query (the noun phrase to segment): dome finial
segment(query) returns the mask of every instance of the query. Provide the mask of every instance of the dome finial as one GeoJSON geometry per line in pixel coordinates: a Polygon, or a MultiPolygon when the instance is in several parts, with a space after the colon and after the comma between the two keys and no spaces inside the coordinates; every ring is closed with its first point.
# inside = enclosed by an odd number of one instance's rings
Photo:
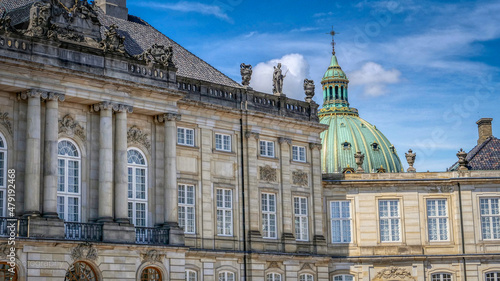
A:
{"type": "Polygon", "coordinates": [[[334,30],[332,25],[332,30],[328,33],[325,34],[330,34],[332,37],[332,43],[331,41],[332,47],[332,54],[335,55],[335,45],[334,36],[339,33],[336,33],[334,30]]]}

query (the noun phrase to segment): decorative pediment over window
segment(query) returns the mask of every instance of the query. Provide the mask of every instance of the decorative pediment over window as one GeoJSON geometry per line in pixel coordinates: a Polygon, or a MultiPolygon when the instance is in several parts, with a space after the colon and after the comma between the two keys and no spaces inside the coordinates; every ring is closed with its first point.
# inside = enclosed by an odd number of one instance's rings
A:
{"type": "Polygon", "coordinates": [[[134,125],[128,130],[127,135],[127,139],[128,143],[134,143],[142,145],[144,147],[151,153],[151,143],[149,139],[149,135],[145,133],[138,127],[134,125]]]}
{"type": "Polygon", "coordinates": [[[260,179],[263,181],[272,182],[276,182],[277,180],[277,173],[276,169],[273,168],[268,165],[267,165],[263,167],[260,167],[260,179]]]}
{"type": "Polygon", "coordinates": [[[87,242],[87,243],[80,244],[72,249],[71,252],[71,258],[76,261],[77,260],[86,259],[90,260],[95,261],[98,259],[98,253],[96,248],[91,244],[87,242]]]}
{"type": "Polygon", "coordinates": [[[383,281],[387,280],[394,281],[414,281],[416,280],[407,269],[403,268],[394,267],[390,267],[382,270],[378,272],[374,279],[371,280],[374,281],[383,281]]]}
{"type": "Polygon", "coordinates": [[[60,121],[59,119],[59,133],[64,133],[68,135],[69,136],[75,136],[79,137],[82,141],[86,140],[85,130],[70,114],[66,114],[60,121]]]}

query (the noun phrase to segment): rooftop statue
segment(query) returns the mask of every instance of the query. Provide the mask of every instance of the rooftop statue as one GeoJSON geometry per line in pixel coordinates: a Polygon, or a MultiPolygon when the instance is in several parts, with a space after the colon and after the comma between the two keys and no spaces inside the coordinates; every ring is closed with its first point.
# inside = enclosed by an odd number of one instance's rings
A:
{"type": "Polygon", "coordinates": [[[286,76],[286,72],[284,76],[282,73],[281,67],[281,63],[278,63],[278,65],[274,67],[273,80],[273,94],[276,95],[283,95],[283,81],[286,76]]]}
{"type": "Polygon", "coordinates": [[[100,43],[101,48],[106,52],[117,52],[117,53],[125,55],[126,53],[124,45],[125,37],[119,35],[117,25],[114,24],[113,23],[105,33],[105,37],[100,43]]]}
{"type": "Polygon", "coordinates": [[[242,78],[242,85],[247,86],[249,86],[252,74],[252,67],[251,65],[247,65],[243,63],[240,66],[240,71],[242,78]]]}
{"type": "Polygon", "coordinates": [[[167,47],[163,45],[155,44],[141,54],[134,56],[139,60],[143,60],[147,63],[150,64],[154,63],[159,64],[166,67],[174,67],[173,58],[173,47],[171,46],[167,47]]]}

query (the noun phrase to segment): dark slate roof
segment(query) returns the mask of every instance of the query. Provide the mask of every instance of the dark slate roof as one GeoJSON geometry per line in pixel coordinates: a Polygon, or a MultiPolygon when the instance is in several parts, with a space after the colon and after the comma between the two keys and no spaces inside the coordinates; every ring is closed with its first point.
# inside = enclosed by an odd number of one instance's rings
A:
{"type": "MultiPolygon", "coordinates": [[[[500,170],[500,140],[497,138],[492,136],[486,140],[469,151],[466,158],[468,162],[469,170],[500,170]]],[[[455,171],[458,167],[458,161],[450,169],[455,171]]]]}
{"type": "MultiPolygon", "coordinates": [[[[105,15],[98,7],[99,18],[103,26],[108,27],[113,24],[117,24],[120,34],[126,37],[125,42],[125,48],[130,55],[136,55],[141,53],[156,43],[161,45],[172,46],[174,50],[174,55],[173,57],[174,63],[178,69],[177,75],[183,77],[189,78],[232,87],[241,87],[239,84],[187,50],[168,37],[157,30],[146,22],[137,17],[129,15],[128,21],[105,15]]],[[[11,16],[13,25],[27,21],[29,18],[29,11],[31,4],[39,0],[0,0],[0,9],[2,8],[11,16]]],[[[103,27],[102,32],[106,31],[103,27]]],[[[0,10],[0,16],[3,12],[0,10]]]]}

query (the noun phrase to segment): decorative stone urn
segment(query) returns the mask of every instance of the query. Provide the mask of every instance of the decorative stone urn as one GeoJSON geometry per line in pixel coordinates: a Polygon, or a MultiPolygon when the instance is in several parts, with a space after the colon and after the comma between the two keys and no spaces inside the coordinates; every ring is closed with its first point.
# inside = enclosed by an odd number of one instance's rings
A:
{"type": "Polygon", "coordinates": [[[363,168],[362,167],[365,155],[359,151],[355,154],[354,153],[355,160],[358,167],[357,168],[356,173],[363,173],[365,172],[363,168]]]}
{"type": "Polygon", "coordinates": [[[416,153],[413,153],[413,152],[410,148],[407,154],[406,152],[405,155],[407,161],[409,165],[409,169],[408,167],[407,172],[411,173],[415,173],[416,171],[416,170],[413,166],[416,157],[416,153]]]}
{"type": "Polygon", "coordinates": [[[461,171],[465,171],[469,170],[467,166],[468,165],[468,161],[466,160],[467,154],[462,148],[461,148],[459,152],[455,155],[457,156],[459,160],[458,161],[459,165],[458,170],[461,171]]]}

